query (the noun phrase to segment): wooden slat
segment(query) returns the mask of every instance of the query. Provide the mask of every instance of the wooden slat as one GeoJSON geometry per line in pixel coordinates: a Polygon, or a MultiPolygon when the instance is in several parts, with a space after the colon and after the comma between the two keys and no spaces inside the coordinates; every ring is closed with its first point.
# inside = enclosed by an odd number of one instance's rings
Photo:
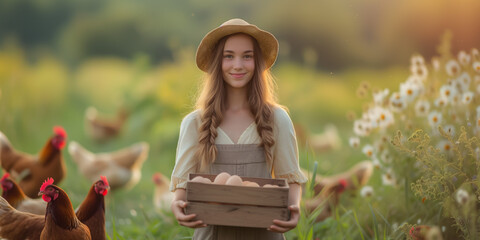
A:
{"type": "Polygon", "coordinates": [[[288,208],[272,207],[263,207],[239,205],[221,204],[194,202],[187,202],[186,214],[196,213],[196,219],[199,219],[209,225],[219,225],[230,226],[249,227],[266,228],[272,225],[274,219],[285,220],[289,220],[289,212],[288,208]]]}

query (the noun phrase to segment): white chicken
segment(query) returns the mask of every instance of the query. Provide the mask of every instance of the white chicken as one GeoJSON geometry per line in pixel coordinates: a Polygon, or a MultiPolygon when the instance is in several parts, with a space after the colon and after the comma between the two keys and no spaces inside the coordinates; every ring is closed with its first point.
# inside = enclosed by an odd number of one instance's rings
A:
{"type": "Polygon", "coordinates": [[[73,141],[69,143],[69,152],[72,157],[73,161],[77,164],[79,172],[93,183],[103,176],[107,177],[110,187],[112,190],[120,188],[130,189],[138,183],[141,178],[141,169],[145,160],[147,159],[149,150],[149,144],[145,142],[140,142],[113,152],[97,153],[93,153],[81,146],[78,142],[73,141]]]}

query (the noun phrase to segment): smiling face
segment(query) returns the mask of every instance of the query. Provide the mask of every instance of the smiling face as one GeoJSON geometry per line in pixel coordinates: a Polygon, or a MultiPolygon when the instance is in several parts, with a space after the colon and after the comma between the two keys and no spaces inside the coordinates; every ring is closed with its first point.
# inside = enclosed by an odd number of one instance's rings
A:
{"type": "Polygon", "coordinates": [[[236,34],[231,36],[226,40],[223,52],[222,67],[223,78],[227,85],[233,88],[243,88],[249,83],[253,76],[255,68],[254,53],[254,48],[253,39],[249,35],[243,34],[236,34]]]}

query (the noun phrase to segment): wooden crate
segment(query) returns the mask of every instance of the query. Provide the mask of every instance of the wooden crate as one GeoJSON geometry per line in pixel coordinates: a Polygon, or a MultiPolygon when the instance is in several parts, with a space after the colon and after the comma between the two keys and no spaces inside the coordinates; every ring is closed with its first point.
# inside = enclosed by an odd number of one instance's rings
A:
{"type": "MultiPolygon", "coordinates": [[[[186,214],[196,213],[196,219],[200,219],[205,223],[211,225],[217,225],[266,228],[272,225],[273,219],[289,220],[288,199],[289,188],[285,179],[271,179],[242,177],[242,181],[250,181],[255,182],[262,186],[265,184],[273,184],[281,187],[275,188],[271,188],[240,186],[224,185],[195,182],[187,182],[186,193],[187,203],[186,214]]],[[[189,181],[197,176],[206,177],[213,181],[217,175],[205,174],[189,174],[189,181]]]]}

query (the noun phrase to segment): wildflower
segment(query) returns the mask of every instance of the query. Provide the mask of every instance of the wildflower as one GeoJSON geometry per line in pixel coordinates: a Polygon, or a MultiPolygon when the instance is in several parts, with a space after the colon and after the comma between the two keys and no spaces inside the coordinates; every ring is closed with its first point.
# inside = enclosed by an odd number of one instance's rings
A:
{"type": "Polygon", "coordinates": [[[354,133],[359,136],[368,136],[370,132],[371,128],[370,129],[370,124],[369,122],[362,119],[360,119],[354,121],[354,133]]]}
{"type": "Polygon", "coordinates": [[[441,128],[448,134],[453,137],[455,134],[455,127],[452,125],[445,125],[445,126],[441,128]]]}
{"type": "Polygon", "coordinates": [[[407,103],[405,97],[401,97],[403,96],[399,93],[397,92],[395,93],[393,93],[390,98],[390,108],[395,112],[400,112],[404,110],[407,106],[407,103]]]}
{"type": "Polygon", "coordinates": [[[445,68],[446,66],[446,71],[449,76],[456,76],[460,71],[460,67],[459,63],[455,60],[450,60],[446,63],[445,68]]]}
{"type": "Polygon", "coordinates": [[[385,149],[380,156],[380,158],[383,162],[388,163],[390,163],[392,159],[392,157],[387,149],[385,149]]]}
{"type": "Polygon", "coordinates": [[[364,146],[362,150],[363,153],[369,157],[372,157],[373,155],[374,150],[372,146],[369,144],[368,144],[364,146]]]}
{"type": "Polygon", "coordinates": [[[440,89],[440,97],[446,100],[448,101],[446,102],[452,103],[454,102],[454,98],[457,94],[456,88],[452,86],[448,85],[443,85],[440,89]]]}
{"type": "Polygon", "coordinates": [[[447,100],[442,97],[437,98],[434,102],[434,105],[437,107],[445,107],[447,104],[447,100]]]}
{"type": "Polygon", "coordinates": [[[417,219],[417,224],[419,224],[423,221],[420,219],[421,218],[417,219]]]}
{"type": "Polygon", "coordinates": [[[452,145],[449,141],[445,140],[442,141],[437,144],[437,148],[441,150],[441,151],[446,153],[450,153],[452,149],[452,145]]]}
{"type": "Polygon", "coordinates": [[[380,169],[381,167],[380,161],[375,157],[373,157],[372,162],[372,164],[376,169],[380,169]]]}
{"type": "Polygon", "coordinates": [[[423,57],[424,56],[422,56],[418,54],[414,54],[411,58],[411,66],[418,66],[425,65],[425,61],[423,57]]]}
{"type": "Polygon", "coordinates": [[[389,169],[383,174],[382,175],[382,181],[383,185],[390,185],[392,186],[396,184],[396,181],[394,177],[391,169],[389,169]]]}
{"type": "Polygon", "coordinates": [[[350,137],[349,142],[350,146],[355,148],[359,147],[360,143],[360,139],[357,137],[350,137]]]}
{"type": "Polygon", "coordinates": [[[430,109],[430,103],[428,101],[424,100],[418,100],[415,105],[415,111],[417,116],[426,116],[428,113],[430,109]]]}
{"type": "Polygon", "coordinates": [[[386,97],[387,97],[389,93],[389,89],[384,89],[384,90],[373,93],[374,104],[375,103],[377,105],[383,105],[384,102],[386,97]]]}
{"type": "Polygon", "coordinates": [[[392,112],[387,109],[377,106],[372,108],[367,111],[368,118],[372,120],[371,122],[371,126],[376,128],[380,128],[382,129],[387,127],[394,123],[394,118],[392,112]]]}
{"type": "Polygon", "coordinates": [[[467,191],[463,189],[458,189],[455,195],[455,198],[458,203],[463,205],[463,204],[467,203],[469,196],[467,191]]]}
{"type": "Polygon", "coordinates": [[[428,116],[428,120],[430,125],[433,127],[435,127],[439,125],[442,121],[442,116],[439,112],[435,111],[432,111],[428,116]]]}
{"type": "Polygon", "coordinates": [[[458,77],[456,82],[457,84],[457,88],[464,92],[469,90],[470,85],[471,81],[471,76],[466,72],[464,72],[458,77]]]}
{"type": "Polygon", "coordinates": [[[412,102],[415,98],[420,93],[423,86],[419,84],[412,82],[406,82],[400,84],[400,95],[404,97],[405,97],[406,101],[408,102],[412,102]]]}
{"type": "Polygon", "coordinates": [[[367,185],[363,187],[362,188],[360,191],[360,195],[365,198],[370,197],[372,196],[374,191],[372,186],[367,185]]]}
{"type": "Polygon", "coordinates": [[[468,55],[465,51],[460,51],[458,54],[458,58],[459,62],[463,65],[466,65],[470,63],[471,57],[472,56],[468,55]]]}
{"type": "Polygon", "coordinates": [[[428,70],[426,66],[424,65],[414,65],[410,67],[411,72],[413,75],[413,76],[417,77],[422,81],[426,79],[428,75],[428,70]]]}
{"type": "Polygon", "coordinates": [[[474,96],[473,92],[467,91],[469,92],[465,92],[462,96],[462,103],[468,105],[466,104],[470,104],[472,101],[474,96]]]}
{"type": "Polygon", "coordinates": [[[397,222],[393,222],[395,223],[392,223],[391,227],[392,227],[393,232],[394,232],[398,229],[399,225],[397,222]]]}
{"type": "Polygon", "coordinates": [[[474,62],[473,62],[472,66],[474,70],[478,73],[480,73],[480,61],[476,61],[474,62]]]}

